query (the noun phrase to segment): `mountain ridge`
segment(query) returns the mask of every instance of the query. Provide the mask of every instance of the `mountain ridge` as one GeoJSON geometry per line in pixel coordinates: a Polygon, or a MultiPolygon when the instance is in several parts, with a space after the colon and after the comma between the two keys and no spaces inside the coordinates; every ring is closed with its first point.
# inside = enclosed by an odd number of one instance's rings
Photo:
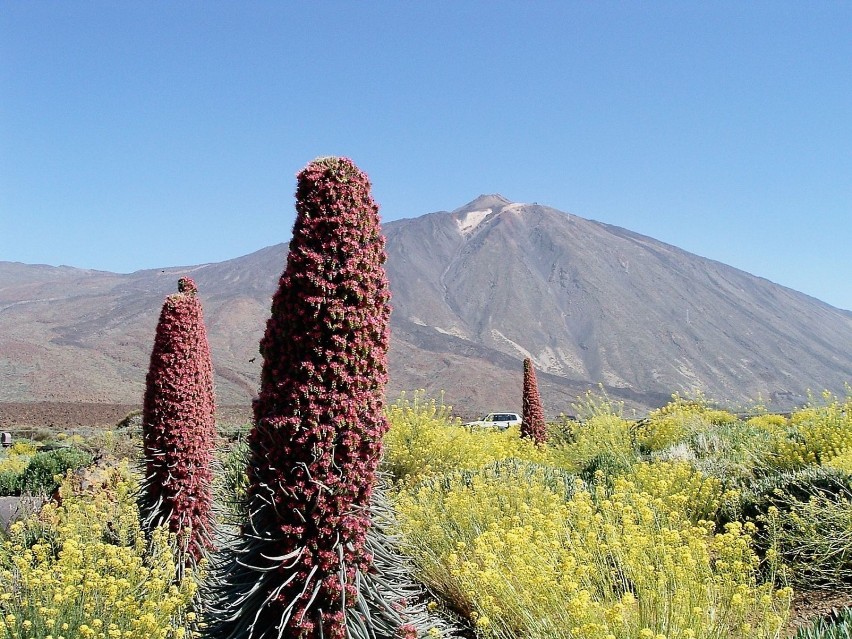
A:
{"type": "MultiPolygon", "coordinates": [[[[484,194],[459,208],[384,223],[393,304],[389,395],[421,387],[470,413],[489,410],[496,400],[506,409],[520,403],[521,359],[534,359],[548,415],[570,411],[570,403],[587,389],[603,384],[609,395],[640,411],[662,404],[671,393],[699,390],[727,404],[746,403],[762,396],[784,409],[805,401],[807,388],[841,393],[852,376],[852,314],[794,290],[623,228],[587,219],[543,205],[515,203],[498,194],[484,194]]],[[[269,310],[270,299],[286,261],[286,244],[278,244],[222,262],[142,270],[128,274],[0,261],[0,401],[95,401],[131,403],[140,399],[156,320],[164,296],[173,292],[178,276],[190,273],[199,284],[216,370],[220,403],[247,404],[256,391],[259,366],[257,347],[269,310]]]]}

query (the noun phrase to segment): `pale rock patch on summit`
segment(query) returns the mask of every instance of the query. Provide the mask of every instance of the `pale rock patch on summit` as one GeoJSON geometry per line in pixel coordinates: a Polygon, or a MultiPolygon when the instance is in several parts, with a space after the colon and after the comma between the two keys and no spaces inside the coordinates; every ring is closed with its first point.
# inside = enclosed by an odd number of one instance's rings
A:
{"type": "Polygon", "coordinates": [[[459,230],[464,235],[466,235],[473,231],[492,211],[491,207],[487,209],[471,211],[465,214],[464,217],[456,220],[459,230]]]}
{"type": "Polygon", "coordinates": [[[501,213],[506,212],[513,212],[515,213],[524,211],[529,204],[523,203],[512,203],[508,204],[501,209],[501,213]]]}

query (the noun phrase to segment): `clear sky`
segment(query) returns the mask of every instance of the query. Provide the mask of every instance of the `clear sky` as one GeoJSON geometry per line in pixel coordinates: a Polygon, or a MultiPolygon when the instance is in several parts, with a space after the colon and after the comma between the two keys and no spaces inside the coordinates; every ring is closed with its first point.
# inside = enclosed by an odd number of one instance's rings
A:
{"type": "Polygon", "coordinates": [[[852,309],[852,2],[532,2],[528,1],[246,2],[53,2],[0,0],[0,260],[69,265],[122,272],[230,259],[288,239],[292,225],[295,174],[316,155],[347,155],[369,174],[385,220],[456,208],[484,193],[499,193],[514,201],[534,201],[639,232],[800,290],[841,308],[852,309]]]}

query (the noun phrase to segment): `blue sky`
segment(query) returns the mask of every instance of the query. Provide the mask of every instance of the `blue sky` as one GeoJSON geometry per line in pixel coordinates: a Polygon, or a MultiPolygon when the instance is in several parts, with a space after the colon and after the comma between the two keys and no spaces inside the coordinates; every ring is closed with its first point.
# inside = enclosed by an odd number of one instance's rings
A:
{"type": "Polygon", "coordinates": [[[227,260],[288,239],[292,223],[295,174],[316,155],[347,155],[369,174],[385,220],[456,208],[484,193],[500,193],[515,201],[537,201],[584,217],[622,226],[781,283],[843,308],[852,309],[852,2],[212,2],[49,2],[0,0],[0,259],[122,271],[227,260]]]}

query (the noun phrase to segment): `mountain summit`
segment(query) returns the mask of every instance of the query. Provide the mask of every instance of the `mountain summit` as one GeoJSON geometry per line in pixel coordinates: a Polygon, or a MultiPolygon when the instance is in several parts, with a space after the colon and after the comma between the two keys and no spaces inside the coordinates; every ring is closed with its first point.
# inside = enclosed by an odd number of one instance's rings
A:
{"type": "MultiPolygon", "coordinates": [[[[720,402],[748,404],[761,397],[780,410],[804,402],[808,389],[844,392],[843,383],[852,380],[852,315],[792,290],[635,233],[535,204],[514,203],[499,195],[482,195],[461,208],[385,223],[393,308],[389,392],[424,388],[433,393],[445,390],[445,400],[466,414],[493,409],[520,410],[522,359],[530,357],[539,373],[539,384],[546,413],[568,412],[577,395],[602,383],[611,396],[641,410],[664,403],[673,391],[701,391],[720,402]]],[[[221,404],[248,403],[257,388],[257,348],[276,283],[285,263],[286,245],[278,245],[223,263],[142,271],[128,275],[0,262],[0,401],[71,401],[140,402],[160,302],[179,275],[190,273],[201,289],[221,404]]]]}
{"type": "MultiPolygon", "coordinates": [[[[448,213],[441,212],[385,225],[390,255],[388,270],[394,294],[396,336],[453,362],[462,353],[475,353],[474,361],[458,362],[458,374],[444,369],[433,376],[464,401],[477,404],[476,397],[501,384],[506,375],[478,373],[486,365],[512,370],[527,356],[546,374],[552,408],[554,395],[571,396],[577,382],[602,383],[615,394],[651,406],[675,391],[703,390],[708,396],[727,402],[749,402],[760,396],[785,406],[803,401],[808,388],[842,391],[844,382],[852,378],[852,315],[811,298],[725,265],[614,226],[594,222],[541,205],[515,203],[491,194],[448,213]]],[[[421,386],[436,388],[431,378],[423,376],[421,386]]]]}

